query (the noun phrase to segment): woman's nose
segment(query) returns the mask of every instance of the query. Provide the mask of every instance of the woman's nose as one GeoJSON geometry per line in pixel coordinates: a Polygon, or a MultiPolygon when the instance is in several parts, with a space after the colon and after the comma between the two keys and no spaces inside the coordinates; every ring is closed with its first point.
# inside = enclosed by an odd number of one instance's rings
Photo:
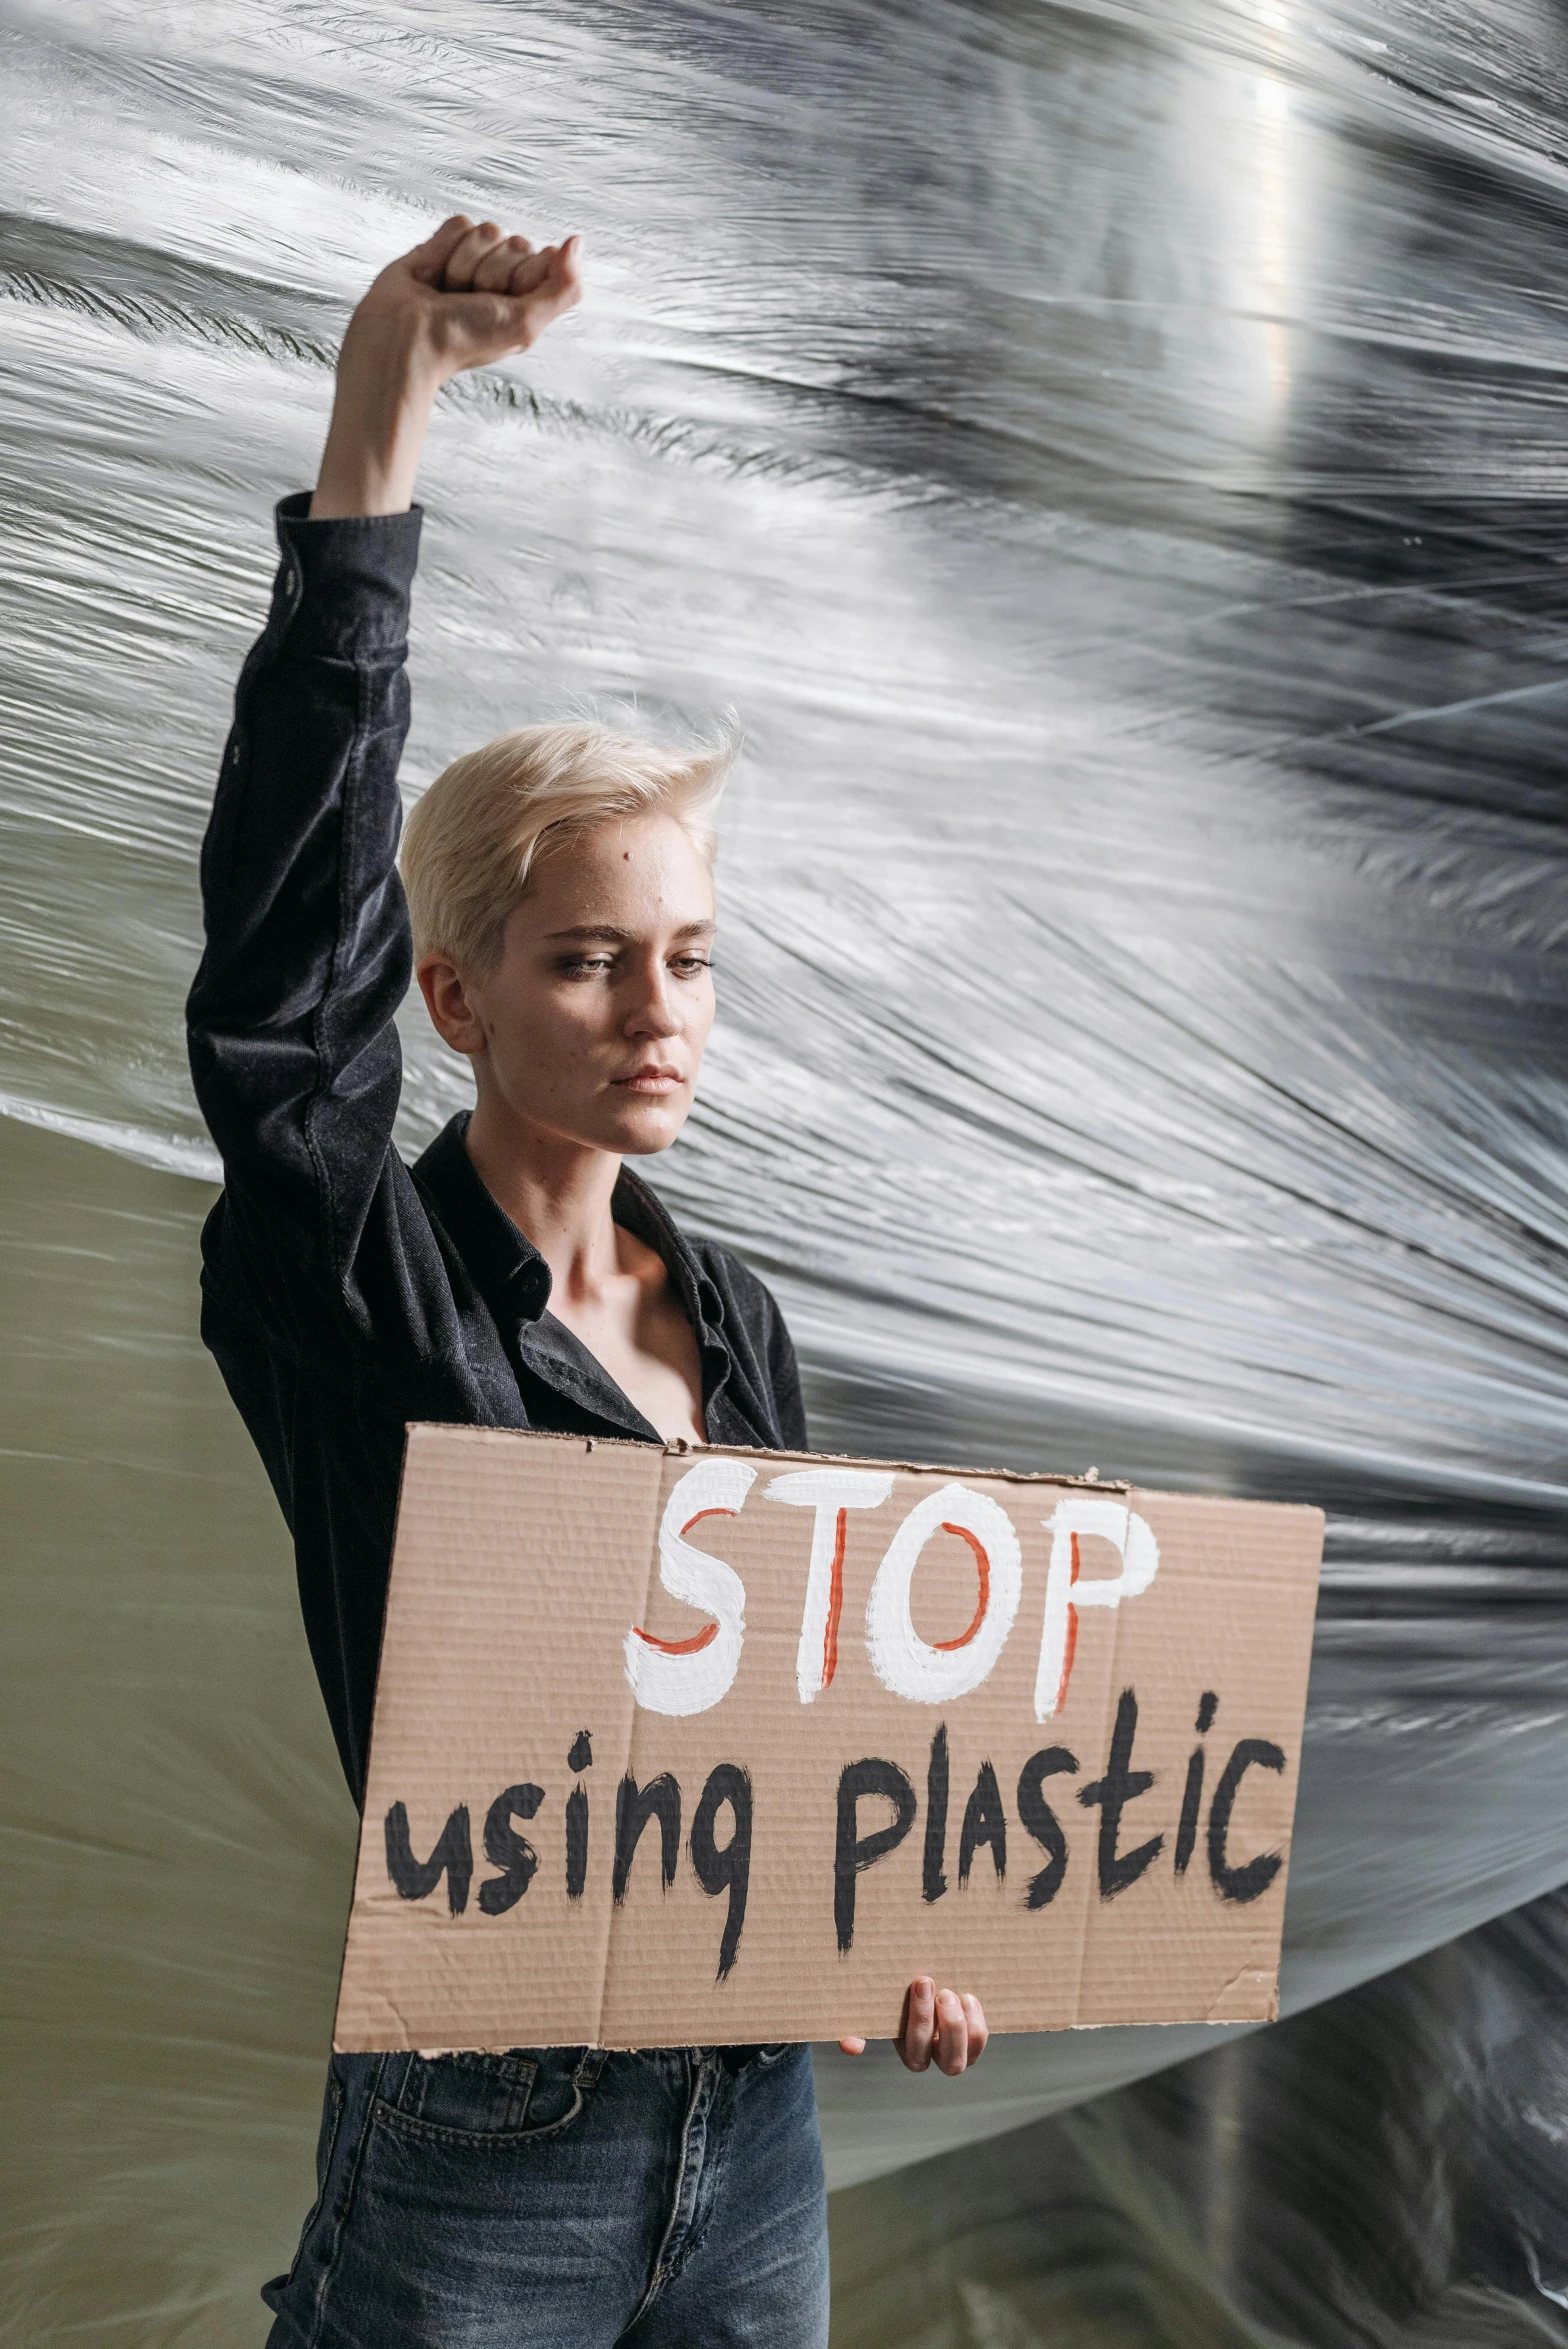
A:
{"type": "Polygon", "coordinates": [[[661,975],[648,983],[637,1006],[629,1015],[626,1024],[626,1032],[630,1035],[660,1038],[672,1036],[680,1032],[682,1023],[667,984],[661,975]]]}

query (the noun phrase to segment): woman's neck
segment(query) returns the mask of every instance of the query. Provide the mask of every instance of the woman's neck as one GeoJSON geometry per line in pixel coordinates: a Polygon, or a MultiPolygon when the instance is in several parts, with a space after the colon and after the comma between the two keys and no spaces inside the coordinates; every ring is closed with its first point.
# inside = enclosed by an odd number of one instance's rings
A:
{"type": "Polygon", "coordinates": [[[552,1275],[552,1292],[559,1300],[593,1298],[619,1270],[612,1201],[622,1162],[616,1154],[545,1133],[504,1112],[482,1097],[464,1136],[467,1152],[486,1189],[543,1257],[552,1275]]]}

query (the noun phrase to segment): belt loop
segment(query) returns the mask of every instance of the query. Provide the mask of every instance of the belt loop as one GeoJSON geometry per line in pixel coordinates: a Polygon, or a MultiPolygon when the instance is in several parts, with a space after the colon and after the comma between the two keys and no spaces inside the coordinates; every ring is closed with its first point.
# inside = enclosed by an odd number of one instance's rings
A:
{"type": "Polygon", "coordinates": [[[395,2109],[402,2109],[415,2057],[414,2051],[395,2051],[383,2054],[378,2061],[377,2073],[373,2083],[373,2093],[395,2109]]]}
{"type": "Polygon", "coordinates": [[[596,2085],[610,2051],[599,2047],[584,2047],[581,2060],[573,2076],[573,2086],[580,2090],[591,2089],[596,2085]]]}

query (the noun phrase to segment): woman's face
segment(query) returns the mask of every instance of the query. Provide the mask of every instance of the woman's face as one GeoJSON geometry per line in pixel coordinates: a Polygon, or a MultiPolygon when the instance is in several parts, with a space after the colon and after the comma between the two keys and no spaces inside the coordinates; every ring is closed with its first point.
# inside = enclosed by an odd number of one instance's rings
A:
{"type": "Polygon", "coordinates": [[[436,1025],[447,1041],[473,1059],[481,1100],[549,1137],[631,1156],[666,1149],[684,1125],[714,1013],[711,955],[715,905],[709,867],[675,818],[655,813],[605,824],[547,845],[531,872],[527,896],[508,916],[500,962],[482,975],[464,974],[439,954],[425,957],[417,974],[436,1025]]]}

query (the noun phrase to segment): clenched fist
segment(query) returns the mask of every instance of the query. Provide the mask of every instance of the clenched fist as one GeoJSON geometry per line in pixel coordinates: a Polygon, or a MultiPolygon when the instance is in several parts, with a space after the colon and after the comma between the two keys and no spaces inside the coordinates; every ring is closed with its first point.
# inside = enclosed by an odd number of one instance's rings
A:
{"type": "Polygon", "coordinates": [[[453,375],[529,349],[555,319],[581,299],[577,236],[536,251],[528,239],[460,215],[446,220],[433,236],[383,269],[353,313],[340,354],[333,419],[310,512],[315,519],[387,513],[408,508],[433,395],[453,375]]]}

